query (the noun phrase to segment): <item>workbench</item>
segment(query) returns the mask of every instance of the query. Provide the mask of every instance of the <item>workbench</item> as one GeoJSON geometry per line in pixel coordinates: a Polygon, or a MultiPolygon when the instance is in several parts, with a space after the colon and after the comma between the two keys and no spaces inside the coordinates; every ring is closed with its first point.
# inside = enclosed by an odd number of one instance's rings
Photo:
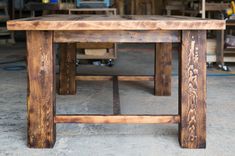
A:
{"type": "Polygon", "coordinates": [[[7,26],[10,31],[23,30],[27,32],[28,97],[27,96],[28,120],[28,146],[34,148],[52,148],[56,140],[56,124],[63,123],[115,124],[179,124],[179,141],[182,148],[206,148],[206,30],[221,30],[225,29],[225,22],[222,20],[205,20],[196,18],[171,16],[131,16],[83,15],[48,15],[50,16],[30,18],[8,21],[7,26]],[[75,54],[74,43],[78,42],[105,42],[128,43],[156,43],[157,50],[156,55],[155,74],[150,76],[75,76],[74,61],[71,56],[75,54]],[[63,49],[66,53],[67,63],[63,68],[65,68],[64,72],[60,74],[60,80],[67,84],[67,89],[72,89],[69,93],[73,94],[77,91],[73,84],[77,80],[113,80],[114,96],[114,101],[113,114],[84,115],[80,114],[71,115],[65,114],[56,114],[56,92],[55,53],[53,49],[53,43],[61,43],[68,47],[63,49]],[[175,114],[163,115],[128,115],[122,114],[119,105],[118,81],[142,81],[153,80],[155,85],[155,95],[170,95],[171,73],[171,47],[172,43],[177,43],[181,44],[181,52],[179,52],[179,112],[175,114]]]}

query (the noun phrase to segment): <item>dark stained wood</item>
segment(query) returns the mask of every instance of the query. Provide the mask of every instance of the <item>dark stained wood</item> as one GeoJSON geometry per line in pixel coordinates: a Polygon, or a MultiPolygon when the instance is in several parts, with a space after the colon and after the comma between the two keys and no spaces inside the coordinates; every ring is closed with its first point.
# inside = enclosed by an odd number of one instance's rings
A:
{"type": "Polygon", "coordinates": [[[57,115],[56,117],[55,115],[54,122],[57,123],[75,123],[100,124],[174,124],[179,123],[180,119],[180,116],[178,115],[161,115],[157,116],[151,115],[57,115]]]}
{"type": "MultiPolygon", "coordinates": [[[[221,20],[205,20],[191,17],[163,16],[108,16],[104,15],[100,16],[56,15],[52,15],[44,17],[31,18],[8,21],[7,25],[9,30],[27,30],[28,66],[28,79],[29,83],[28,90],[28,146],[40,148],[49,147],[53,147],[55,140],[55,123],[92,123],[90,124],[115,123],[119,124],[128,123],[150,123],[154,124],[161,123],[179,123],[179,140],[182,147],[187,148],[205,148],[206,144],[206,58],[206,30],[221,30],[225,29],[225,21],[221,20]],[[182,50],[180,54],[179,87],[179,115],[79,115],[60,115],[54,116],[55,110],[55,65],[54,61],[55,57],[52,47],[53,38],[58,42],[65,43],[62,52],[66,59],[62,60],[63,66],[60,80],[67,83],[67,89],[75,86],[75,79],[78,80],[112,80],[112,77],[81,77],[83,76],[75,77],[74,71],[75,59],[74,61],[76,42],[138,42],[165,43],[160,46],[160,51],[165,51],[162,63],[167,66],[154,71],[161,71],[160,75],[167,73],[165,76],[169,76],[170,66],[169,46],[165,46],[175,41],[178,42],[182,40],[182,50]],[[180,39],[179,32],[183,34],[180,39]],[[50,30],[53,32],[47,31],[43,30],[50,30]]],[[[133,80],[156,80],[157,76],[144,76],[140,77],[136,76],[119,76],[116,80],[132,81],[133,80]]],[[[167,84],[169,85],[170,80],[166,80],[167,84]]],[[[65,93],[71,93],[70,90],[65,93]]]]}
{"type": "Polygon", "coordinates": [[[121,114],[120,102],[119,91],[118,78],[119,77],[115,76],[113,78],[113,113],[114,115],[118,115],[121,114]]]}
{"type": "Polygon", "coordinates": [[[137,16],[129,15],[124,16],[100,15],[47,15],[49,16],[40,17],[28,18],[16,20],[12,20],[7,22],[7,26],[9,30],[50,30],[55,31],[53,30],[59,31],[58,30],[62,31],[85,30],[103,30],[101,31],[108,30],[147,30],[220,30],[225,29],[225,20],[217,20],[196,18],[181,16],[171,16],[141,15],[137,16]]]}
{"type": "Polygon", "coordinates": [[[158,43],[157,45],[156,43],[155,58],[155,76],[154,87],[155,95],[160,96],[170,96],[171,94],[171,83],[172,65],[172,43],[158,43]]]}
{"type": "Polygon", "coordinates": [[[180,33],[177,31],[75,31],[56,31],[54,34],[54,38],[55,42],[59,43],[70,42],[103,42],[130,43],[144,43],[149,42],[153,43],[162,42],[179,42],[181,41],[180,37],[180,33]]]}
{"type": "MultiPolygon", "coordinates": [[[[119,82],[120,81],[152,81],[154,80],[154,76],[117,76],[119,82]]],[[[111,81],[113,78],[113,76],[76,76],[76,80],[83,81],[111,81]]]]}
{"type": "Polygon", "coordinates": [[[181,117],[179,128],[179,140],[182,147],[187,148],[206,148],[206,55],[205,57],[206,51],[206,31],[182,31],[182,50],[180,54],[180,78],[179,85],[180,83],[179,90],[179,113],[181,117]]]}
{"type": "Polygon", "coordinates": [[[155,8],[155,1],[157,0],[132,0],[131,3],[131,14],[134,15],[154,15],[156,13],[155,8]]]}
{"type": "Polygon", "coordinates": [[[215,41],[217,41],[216,52],[216,61],[218,65],[224,65],[224,37],[225,33],[224,35],[224,30],[220,30],[216,32],[217,34],[216,33],[217,37],[216,35],[217,40],[215,41]]]}
{"type": "Polygon", "coordinates": [[[55,55],[52,46],[52,39],[53,37],[52,32],[42,31],[27,31],[27,47],[28,79],[28,98],[27,102],[28,118],[28,146],[34,148],[49,148],[53,147],[56,139],[56,128],[54,123],[55,105],[55,55]]]}
{"type": "Polygon", "coordinates": [[[62,95],[72,95],[76,94],[77,89],[76,78],[76,43],[65,43],[60,45],[60,78],[59,83],[60,85],[59,89],[59,93],[62,95]]]}

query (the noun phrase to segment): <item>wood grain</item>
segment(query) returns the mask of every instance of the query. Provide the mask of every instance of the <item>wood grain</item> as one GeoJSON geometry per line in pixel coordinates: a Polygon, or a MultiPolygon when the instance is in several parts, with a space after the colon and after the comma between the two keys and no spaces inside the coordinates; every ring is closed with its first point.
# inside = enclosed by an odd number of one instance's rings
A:
{"type": "Polygon", "coordinates": [[[104,42],[129,43],[145,43],[150,42],[148,43],[168,42],[180,42],[181,40],[179,31],[103,31],[98,31],[56,31],[54,34],[54,41],[58,43],[76,42],[80,42],[84,43],[89,42],[104,42]]]}
{"type": "Polygon", "coordinates": [[[206,51],[206,31],[182,31],[182,51],[180,55],[180,78],[179,85],[180,83],[179,90],[179,112],[181,117],[181,121],[179,127],[179,140],[182,147],[187,148],[206,148],[206,55],[205,57],[206,51]]]}
{"type": "Polygon", "coordinates": [[[155,87],[154,92],[155,90],[155,95],[160,96],[170,96],[171,94],[171,88],[172,62],[172,43],[158,43],[157,45],[156,43],[155,58],[155,82],[154,80],[155,85],[154,85],[155,87]]]}
{"type": "Polygon", "coordinates": [[[66,31],[79,30],[220,30],[225,29],[225,22],[226,21],[222,20],[202,19],[198,18],[174,16],[175,17],[169,16],[159,16],[155,15],[155,16],[148,15],[143,16],[139,15],[140,16],[128,15],[124,16],[90,15],[47,15],[49,16],[20,19],[8,21],[7,26],[9,30],[56,30],[62,30],[66,31]]]}
{"type": "Polygon", "coordinates": [[[54,52],[52,46],[52,32],[42,31],[27,31],[27,47],[28,79],[28,98],[27,102],[28,118],[28,146],[34,148],[49,148],[53,147],[56,139],[56,130],[54,122],[55,106],[55,57],[54,52]]]}
{"type": "Polygon", "coordinates": [[[77,91],[77,85],[75,77],[76,77],[76,43],[65,43],[60,45],[60,76],[59,83],[60,85],[59,90],[59,94],[62,95],[75,95],[77,91]]]}
{"type": "Polygon", "coordinates": [[[174,124],[179,123],[180,119],[181,118],[177,115],[161,115],[157,116],[149,115],[57,115],[56,117],[55,115],[54,122],[57,123],[78,123],[97,124],[171,124],[169,123],[174,124]]]}

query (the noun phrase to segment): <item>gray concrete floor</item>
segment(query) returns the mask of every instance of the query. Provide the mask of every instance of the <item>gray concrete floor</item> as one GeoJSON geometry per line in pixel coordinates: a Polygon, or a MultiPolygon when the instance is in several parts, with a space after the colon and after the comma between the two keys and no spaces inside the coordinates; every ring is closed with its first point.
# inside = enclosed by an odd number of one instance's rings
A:
{"type": "MultiPolygon", "coordinates": [[[[26,145],[26,87],[26,71],[7,71],[3,70],[4,65],[0,65],[0,150],[0,156],[10,155],[29,156],[111,156],[193,156],[233,156],[235,152],[235,104],[234,100],[235,90],[235,76],[208,76],[207,99],[207,149],[192,150],[180,148],[177,137],[178,129],[178,125],[137,125],[113,125],[63,124],[57,125],[57,141],[53,149],[29,149],[26,145]]],[[[120,82],[121,108],[121,112],[128,114],[140,113],[147,114],[162,114],[177,113],[178,78],[177,75],[177,55],[174,60],[174,72],[172,89],[173,93],[171,97],[157,97],[152,95],[153,89],[153,82],[120,82]]],[[[112,82],[78,82],[78,94],[75,96],[61,96],[57,95],[57,113],[112,113],[112,82]]],[[[114,67],[99,67],[87,66],[78,68],[79,73],[118,74],[153,74],[153,59],[152,46],[134,45],[127,45],[120,49],[119,55],[114,67]]],[[[0,59],[8,58],[9,59],[22,57],[25,53],[25,48],[22,44],[18,44],[13,47],[0,47],[0,59]]],[[[25,63],[16,63],[20,65],[25,63]]]]}

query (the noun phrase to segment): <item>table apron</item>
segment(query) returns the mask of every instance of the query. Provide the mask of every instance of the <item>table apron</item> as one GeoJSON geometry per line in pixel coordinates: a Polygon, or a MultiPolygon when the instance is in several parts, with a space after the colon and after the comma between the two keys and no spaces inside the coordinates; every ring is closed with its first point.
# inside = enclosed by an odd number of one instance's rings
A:
{"type": "Polygon", "coordinates": [[[115,30],[111,31],[54,31],[54,42],[57,43],[64,43],[85,42],[105,42],[126,43],[180,43],[181,41],[181,31],[166,31],[162,30],[150,31],[142,30],[144,31],[135,31],[131,30],[127,31],[122,31],[124,30],[118,31],[115,30]]]}

